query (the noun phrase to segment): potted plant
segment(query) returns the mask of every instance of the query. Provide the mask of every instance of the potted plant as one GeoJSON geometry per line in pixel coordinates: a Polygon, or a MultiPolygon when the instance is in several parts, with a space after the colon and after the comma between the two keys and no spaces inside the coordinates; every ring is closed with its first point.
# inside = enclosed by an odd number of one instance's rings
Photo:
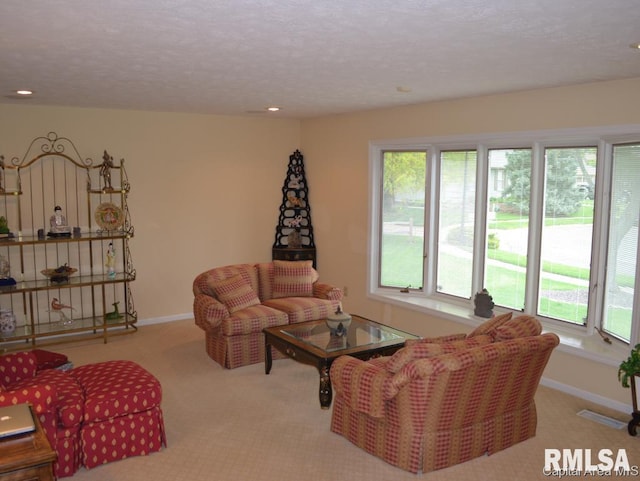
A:
{"type": "Polygon", "coordinates": [[[628,358],[620,364],[618,374],[618,378],[624,388],[629,388],[630,386],[629,380],[637,373],[640,374],[640,342],[632,349],[630,354],[628,358]]]}
{"type": "Polygon", "coordinates": [[[634,411],[632,415],[633,417],[628,426],[628,431],[632,436],[636,436],[636,426],[640,424],[640,342],[632,349],[628,358],[619,365],[618,378],[623,387],[627,388],[631,387],[632,391],[632,398],[634,411]]]}

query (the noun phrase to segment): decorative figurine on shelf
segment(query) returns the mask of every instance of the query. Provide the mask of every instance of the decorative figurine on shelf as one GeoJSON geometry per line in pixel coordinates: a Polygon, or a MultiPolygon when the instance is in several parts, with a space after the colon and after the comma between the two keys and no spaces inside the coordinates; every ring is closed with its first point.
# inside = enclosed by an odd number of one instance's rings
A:
{"type": "Polygon", "coordinates": [[[116,274],[115,265],[116,261],[115,260],[115,250],[112,242],[110,242],[106,254],[106,260],[105,267],[107,267],[107,274],[110,279],[115,278],[116,274]]]}
{"type": "Polygon", "coordinates": [[[105,315],[105,319],[109,321],[116,321],[122,319],[123,317],[119,312],[118,306],[119,302],[115,302],[112,304],[115,310],[105,315]]]}
{"type": "Polygon", "coordinates": [[[0,216],[0,239],[3,238],[9,238],[13,237],[9,229],[8,224],[6,217],[2,216],[0,216]]]}
{"type": "Polygon", "coordinates": [[[50,230],[48,235],[52,237],[71,237],[71,228],[68,226],[66,218],[62,213],[62,208],[57,204],[54,209],[54,214],[50,218],[50,230]]]}
{"type": "Polygon", "coordinates": [[[103,157],[103,162],[100,168],[100,174],[103,178],[104,186],[103,190],[109,192],[114,190],[111,183],[111,170],[114,166],[113,161],[113,157],[108,154],[105,149],[103,157]]]}
{"type": "Polygon", "coordinates": [[[4,256],[0,255],[0,287],[5,286],[11,286],[16,285],[15,279],[11,277],[10,272],[10,265],[4,256]]]}
{"type": "Polygon", "coordinates": [[[59,317],[59,321],[63,326],[67,326],[73,324],[73,319],[69,318],[62,310],[65,309],[76,310],[71,306],[60,303],[57,298],[53,298],[51,302],[51,308],[50,312],[58,313],[59,317]]]}
{"type": "Polygon", "coordinates": [[[492,309],[495,305],[492,298],[487,290],[483,288],[482,291],[477,293],[474,298],[474,302],[475,306],[474,313],[477,316],[485,318],[491,318],[494,314],[492,309]]]}
{"type": "Polygon", "coordinates": [[[287,238],[288,240],[286,245],[290,248],[302,248],[301,224],[303,219],[301,215],[296,216],[288,221],[288,225],[294,229],[288,234],[287,238]]]}

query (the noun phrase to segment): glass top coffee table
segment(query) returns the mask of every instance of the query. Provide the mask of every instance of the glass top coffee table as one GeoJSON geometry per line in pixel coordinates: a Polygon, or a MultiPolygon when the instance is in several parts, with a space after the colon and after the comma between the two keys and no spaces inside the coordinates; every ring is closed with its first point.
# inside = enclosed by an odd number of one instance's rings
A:
{"type": "Polygon", "coordinates": [[[329,409],[332,399],[332,391],[329,370],[333,360],[342,355],[348,355],[365,360],[375,357],[392,354],[403,347],[406,339],[418,339],[419,337],[377,322],[366,319],[353,314],[351,323],[342,336],[332,334],[324,319],[267,328],[263,329],[265,340],[265,373],[269,375],[272,365],[272,346],[292,359],[315,366],[319,370],[320,379],[319,394],[320,404],[323,409],[329,409]]]}

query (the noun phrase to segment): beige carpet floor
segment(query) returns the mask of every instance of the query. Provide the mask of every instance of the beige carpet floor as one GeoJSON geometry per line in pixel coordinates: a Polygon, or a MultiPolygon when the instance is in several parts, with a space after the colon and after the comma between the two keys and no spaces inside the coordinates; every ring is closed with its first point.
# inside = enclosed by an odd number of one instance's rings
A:
{"type": "Polygon", "coordinates": [[[620,430],[577,416],[578,411],[587,408],[626,422],[630,419],[625,415],[542,386],[537,393],[539,419],[537,436],[507,450],[439,471],[418,475],[407,473],[371,456],[329,430],[331,410],[320,410],[318,399],[318,376],[315,368],[286,359],[275,361],[270,375],[265,375],[263,363],[227,371],[208,358],[204,349],[204,335],[191,319],[141,327],[135,335],[113,338],[107,343],[64,344],[50,349],[67,354],[75,365],[114,359],[129,359],[139,363],[159,378],[163,387],[163,405],[168,442],[168,448],[148,456],[131,458],[89,470],[81,469],[72,479],[79,481],[181,481],[299,481],[305,479],[317,481],[365,480],[370,481],[408,480],[449,481],[464,479],[503,481],[549,479],[543,472],[545,448],[625,449],[632,465],[640,465],[640,436],[630,437],[625,428],[620,430]]]}

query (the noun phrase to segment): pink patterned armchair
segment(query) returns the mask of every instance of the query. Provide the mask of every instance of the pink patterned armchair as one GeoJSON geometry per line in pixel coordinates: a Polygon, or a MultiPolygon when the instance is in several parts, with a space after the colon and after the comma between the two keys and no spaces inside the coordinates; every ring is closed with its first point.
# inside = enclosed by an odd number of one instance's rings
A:
{"type": "Polygon", "coordinates": [[[487,454],[492,454],[536,435],[537,417],[534,396],[542,374],[552,351],[560,341],[554,333],[541,334],[541,326],[535,318],[524,316],[510,320],[506,317],[491,320],[468,336],[462,334],[436,339],[423,339],[411,342],[392,356],[363,361],[347,356],[339,357],[332,365],[330,373],[335,394],[331,426],[332,431],[342,435],[359,447],[393,465],[414,473],[437,470],[487,454]]]}
{"type": "Polygon", "coordinates": [[[108,462],[136,455],[143,455],[160,449],[166,443],[161,407],[161,388],[158,380],[136,363],[129,361],[110,361],[82,366],[66,371],[44,368],[33,350],[0,355],[0,406],[22,403],[30,403],[41,423],[51,445],[58,455],[53,469],[56,477],[72,476],[81,466],[89,468],[108,462]]]}

